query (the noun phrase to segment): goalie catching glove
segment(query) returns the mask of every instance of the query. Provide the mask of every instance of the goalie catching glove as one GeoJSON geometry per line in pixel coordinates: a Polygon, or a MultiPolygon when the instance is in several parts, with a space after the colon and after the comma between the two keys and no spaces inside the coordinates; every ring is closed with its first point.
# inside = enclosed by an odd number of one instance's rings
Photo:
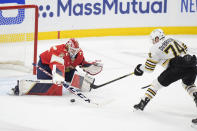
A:
{"type": "Polygon", "coordinates": [[[102,71],[103,65],[101,62],[102,61],[97,61],[93,62],[89,63],[91,62],[87,62],[87,63],[80,66],[80,68],[82,68],[84,72],[85,72],[91,75],[96,75],[102,71]]]}

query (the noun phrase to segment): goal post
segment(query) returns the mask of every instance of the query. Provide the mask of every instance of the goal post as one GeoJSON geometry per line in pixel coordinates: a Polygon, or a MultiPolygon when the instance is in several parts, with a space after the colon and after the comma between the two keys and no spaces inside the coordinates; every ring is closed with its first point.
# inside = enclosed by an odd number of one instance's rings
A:
{"type": "Polygon", "coordinates": [[[0,4],[0,53],[2,54],[0,57],[0,64],[5,63],[3,64],[7,63],[10,64],[10,63],[18,65],[16,64],[20,63],[22,65],[32,67],[33,65],[33,74],[36,75],[36,68],[32,63],[36,64],[37,62],[37,58],[38,38],[38,17],[39,15],[38,10],[38,6],[36,5],[23,5],[5,6],[1,6],[0,4]],[[31,55],[31,58],[27,57],[31,55]],[[29,44],[30,46],[27,45],[29,44]]]}

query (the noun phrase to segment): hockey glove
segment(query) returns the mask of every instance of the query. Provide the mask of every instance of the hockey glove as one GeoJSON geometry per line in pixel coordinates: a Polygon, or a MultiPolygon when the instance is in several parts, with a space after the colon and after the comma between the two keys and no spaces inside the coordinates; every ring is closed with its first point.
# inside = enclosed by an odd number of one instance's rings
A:
{"type": "Polygon", "coordinates": [[[134,74],[137,76],[142,76],[144,72],[144,70],[143,72],[140,68],[142,64],[138,64],[134,71],[134,74]]]}
{"type": "Polygon", "coordinates": [[[87,61],[87,63],[82,65],[81,67],[83,70],[85,72],[91,75],[96,75],[102,71],[103,65],[100,61],[97,61],[93,62],[89,63],[91,62],[88,63],[87,61]]]}

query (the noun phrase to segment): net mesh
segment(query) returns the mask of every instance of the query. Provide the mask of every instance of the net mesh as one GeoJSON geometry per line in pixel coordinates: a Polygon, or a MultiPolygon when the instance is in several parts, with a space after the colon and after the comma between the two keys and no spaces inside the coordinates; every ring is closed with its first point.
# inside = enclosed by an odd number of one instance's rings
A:
{"type": "Polygon", "coordinates": [[[34,32],[38,30],[36,30],[36,14],[36,8],[30,6],[24,5],[26,6],[13,6],[16,8],[11,8],[11,6],[8,6],[0,7],[0,59],[0,64],[8,64],[25,66],[25,67],[33,69],[32,64],[33,63],[35,63],[34,57],[37,57],[34,55],[37,51],[37,48],[34,48],[35,46],[37,47],[37,38],[36,40],[34,36],[38,34],[34,32]]]}

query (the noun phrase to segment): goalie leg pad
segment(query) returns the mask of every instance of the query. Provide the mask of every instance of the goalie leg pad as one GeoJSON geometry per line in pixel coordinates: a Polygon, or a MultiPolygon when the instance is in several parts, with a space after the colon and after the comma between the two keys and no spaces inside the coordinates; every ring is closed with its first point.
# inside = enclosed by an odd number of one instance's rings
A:
{"type": "Polygon", "coordinates": [[[49,80],[42,80],[38,81],[28,80],[20,80],[19,83],[19,95],[43,95],[58,96],[62,96],[62,85],[58,85],[51,82],[53,81],[49,80]]]}
{"type": "Polygon", "coordinates": [[[83,76],[83,75],[76,72],[75,73],[72,80],[70,85],[73,87],[80,89],[82,91],[87,92],[85,91],[90,91],[91,87],[90,89],[90,85],[94,82],[95,79],[90,76],[87,75],[83,76]]]}
{"type": "Polygon", "coordinates": [[[81,90],[85,92],[92,90],[91,89],[90,85],[93,83],[94,83],[95,79],[96,78],[90,77],[92,76],[85,75],[84,80],[82,85],[81,90]]]}

